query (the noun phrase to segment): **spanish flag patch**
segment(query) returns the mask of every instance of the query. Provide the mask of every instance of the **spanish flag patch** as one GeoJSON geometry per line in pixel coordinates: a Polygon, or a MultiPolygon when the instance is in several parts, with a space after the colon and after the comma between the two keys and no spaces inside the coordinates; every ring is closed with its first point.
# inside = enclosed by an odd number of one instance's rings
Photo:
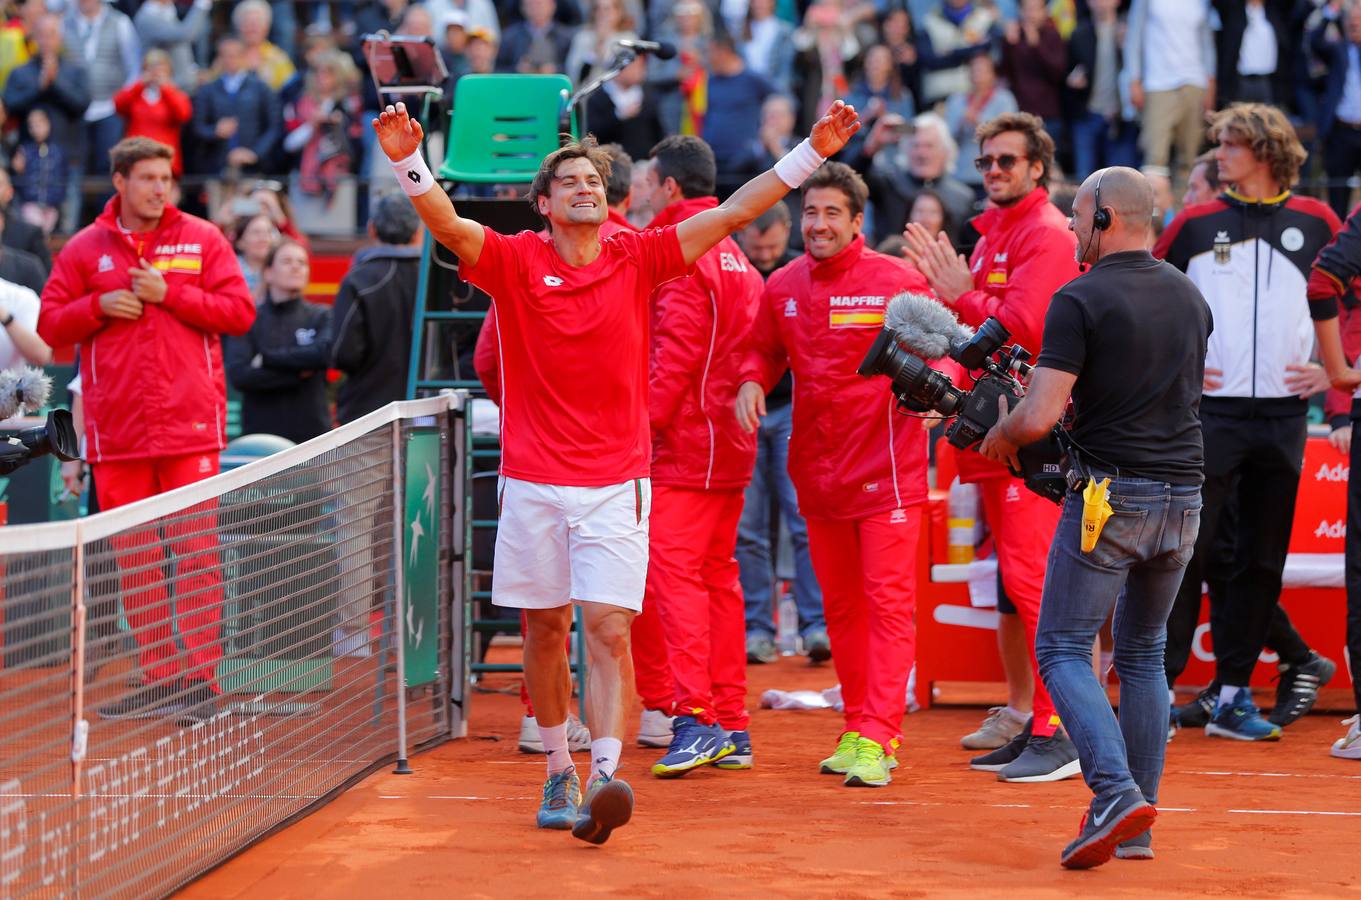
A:
{"type": "Polygon", "coordinates": [[[175,257],[157,259],[153,264],[155,268],[163,272],[175,272],[189,274],[196,274],[201,273],[202,265],[201,257],[195,256],[173,256],[175,257]]]}

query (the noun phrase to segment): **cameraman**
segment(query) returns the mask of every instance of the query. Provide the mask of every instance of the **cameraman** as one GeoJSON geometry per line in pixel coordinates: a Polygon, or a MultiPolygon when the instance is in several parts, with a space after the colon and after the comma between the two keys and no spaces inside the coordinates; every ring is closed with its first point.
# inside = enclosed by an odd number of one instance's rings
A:
{"type": "Polygon", "coordinates": [[[1148,253],[1154,199],[1151,184],[1132,168],[1110,168],[1092,174],[1078,191],[1070,224],[1080,244],[1080,260],[1094,268],[1056,292],[1046,317],[1042,350],[1025,399],[1007,416],[1006,405],[979,450],[987,458],[1016,465],[1016,449],[1045,437],[1062,415],[1071,393],[1076,413],[1077,473],[1093,479],[1109,478],[1110,515],[1090,552],[1083,552],[1084,497],[1072,491],[1065,500],[1049,554],[1036,646],[1041,676],[1078,749],[1083,775],[1096,796],[1076,838],[1060,857],[1064,867],[1085,868],[1104,863],[1114,852],[1123,857],[1151,858],[1150,828],[1163,761],[1169,705],[1162,668],[1167,618],[1195,543],[1200,520],[1203,455],[1199,410],[1205,351],[1211,326],[1210,309],[1190,279],[1148,253]],[[1090,666],[1093,639],[1114,609],[1114,663],[1121,685],[1119,722],[1090,666]]]}
{"type": "MultiPolygon", "coordinates": [[[[944,235],[932,235],[914,222],[904,231],[908,258],[922,270],[936,292],[966,325],[977,326],[995,316],[1018,344],[1032,353],[1041,353],[1041,330],[1053,291],[1078,275],[1074,239],[1058,209],[1049,201],[1048,184],[1054,168],[1055,145],[1039,118],[1027,113],[1007,113],[982,123],[977,130],[981,154],[975,161],[993,207],[971,221],[982,236],[967,263],[944,235]]],[[[970,761],[974,769],[997,772],[1001,781],[1046,782],[1076,776],[1077,753],[1053,716],[1053,705],[1038,678],[1027,679],[1026,661],[1035,670],[1033,647],[1043,586],[1044,564],[1058,515],[1052,504],[1030,492],[1004,468],[979,459],[971,450],[956,453],[961,483],[978,483],[988,524],[993,533],[1000,577],[998,643],[1008,681],[1009,703],[960,742],[968,749],[997,748],[970,761]],[[1034,713],[1026,723],[1027,704],[1034,713]]]]}

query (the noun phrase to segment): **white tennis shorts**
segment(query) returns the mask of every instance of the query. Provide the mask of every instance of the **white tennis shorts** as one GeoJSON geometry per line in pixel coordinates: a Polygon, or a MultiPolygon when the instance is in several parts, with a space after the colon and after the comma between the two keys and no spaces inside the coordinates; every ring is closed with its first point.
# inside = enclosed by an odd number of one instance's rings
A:
{"type": "Polygon", "coordinates": [[[641,612],[648,565],[651,480],[639,479],[603,487],[580,487],[540,484],[503,476],[498,479],[499,516],[495,551],[492,601],[496,606],[542,610],[569,605],[573,600],[603,603],[641,612]]]}

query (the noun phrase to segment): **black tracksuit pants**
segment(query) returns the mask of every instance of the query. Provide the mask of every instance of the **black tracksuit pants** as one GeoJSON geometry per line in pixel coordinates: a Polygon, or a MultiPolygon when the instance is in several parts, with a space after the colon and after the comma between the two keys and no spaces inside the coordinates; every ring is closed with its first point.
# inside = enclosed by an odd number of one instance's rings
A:
{"type": "Polygon", "coordinates": [[[1278,608],[1282,574],[1287,554],[1307,432],[1304,416],[1266,417],[1231,417],[1202,410],[1206,473],[1200,534],[1169,624],[1168,670],[1169,684],[1184,667],[1199,610],[1202,580],[1211,585],[1211,626],[1217,663],[1217,679],[1221,684],[1247,685],[1277,615],[1273,648],[1288,662],[1302,662],[1309,652],[1278,608]]]}

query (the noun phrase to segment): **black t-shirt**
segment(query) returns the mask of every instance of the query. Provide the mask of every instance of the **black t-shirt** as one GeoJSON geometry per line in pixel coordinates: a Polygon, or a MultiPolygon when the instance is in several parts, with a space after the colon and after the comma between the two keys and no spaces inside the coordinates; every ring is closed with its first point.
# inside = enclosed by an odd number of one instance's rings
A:
{"type": "Polygon", "coordinates": [[[1207,343],[1213,325],[1210,310],[1195,284],[1176,268],[1140,250],[1107,255],[1088,272],[1064,286],[1054,295],[1046,317],[1041,353],[1036,365],[1078,375],[1072,393],[1076,415],[1073,436],[1088,464],[1101,471],[1117,470],[1123,476],[1147,478],[1183,485],[1199,485],[1203,479],[1203,449],[1199,411],[1207,343]]]}

